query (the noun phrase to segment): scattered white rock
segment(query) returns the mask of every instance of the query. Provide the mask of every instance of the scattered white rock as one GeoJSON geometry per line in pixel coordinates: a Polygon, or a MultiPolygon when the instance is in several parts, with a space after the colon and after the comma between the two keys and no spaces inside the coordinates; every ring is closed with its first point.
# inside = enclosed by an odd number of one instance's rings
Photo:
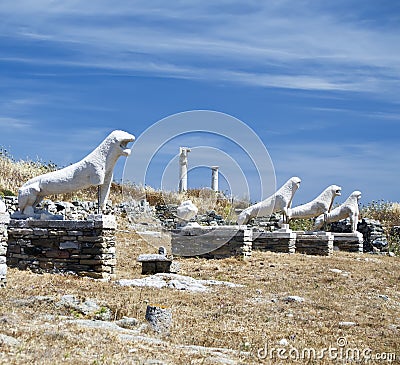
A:
{"type": "Polygon", "coordinates": [[[288,296],[284,298],[283,301],[288,302],[296,302],[301,303],[305,301],[306,300],[302,297],[298,296],[288,296]]]}
{"type": "Polygon", "coordinates": [[[151,236],[157,238],[161,238],[161,232],[157,231],[138,231],[140,232],[136,232],[140,235],[144,235],[151,236]]]}
{"type": "Polygon", "coordinates": [[[96,315],[97,319],[105,320],[109,320],[111,317],[111,312],[109,308],[105,307],[101,307],[94,299],[88,298],[83,302],[75,297],[74,295],[64,295],[56,305],[56,306],[61,307],[70,308],[84,315],[96,315]]]}
{"type": "Polygon", "coordinates": [[[139,323],[139,322],[136,318],[126,317],[124,316],[123,318],[117,321],[116,322],[117,325],[123,328],[130,329],[132,329],[138,327],[139,323]]]}
{"type": "Polygon", "coordinates": [[[117,281],[116,282],[117,285],[124,286],[148,287],[151,287],[160,289],[167,286],[167,283],[161,278],[154,275],[153,276],[147,277],[140,279],[121,279],[117,281]]]}
{"type": "Polygon", "coordinates": [[[281,339],[279,342],[279,345],[284,346],[288,346],[289,344],[288,340],[284,338],[285,339],[281,339]]]}
{"type": "Polygon", "coordinates": [[[390,251],[388,254],[388,256],[393,257],[395,257],[396,256],[394,252],[390,251]]]}
{"type": "Polygon", "coordinates": [[[91,314],[97,312],[101,310],[101,308],[94,300],[90,299],[86,299],[84,302],[79,304],[76,308],[77,309],[81,311],[82,313],[86,315],[91,314]]]}
{"type": "Polygon", "coordinates": [[[350,273],[339,269],[333,268],[334,269],[329,269],[329,271],[335,273],[339,274],[344,277],[348,277],[350,273]]]}
{"type": "Polygon", "coordinates": [[[237,284],[225,281],[221,281],[210,279],[208,280],[197,280],[201,283],[205,285],[219,285],[226,286],[231,288],[240,287],[244,287],[243,285],[239,284],[237,284]]]}
{"type": "Polygon", "coordinates": [[[143,365],[167,365],[167,363],[163,360],[152,359],[148,359],[143,361],[143,365]]]}
{"type": "MultiPolygon", "coordinates": [[[[120,332],[129,335],[138,335],[148,326],[145,324],[137,325],[136,329],[121,326],[121,322],[119,321],[115,322],[98,320],[76,319],[70,319],[65,322],[69,323],[76,324],[80,326],[85,327],[101,330],[106,330],[116,332],[120,332]]],[[[131,317],[130,320],[134,320],[131,317]]]]}
{"type": "Polygon", "coordinates": [[[150,344],[161,345],[168,346],[167,342],[157,338],[154,338],[140,335],[124,334],[120,334],[119,337],[120,339],[125,341],[140,342],[144,342],[150,344]]]}
{"type": "Polygon", "coordinates": [[[127,286],[149,287],[162,288],[166,287],[180,290],[186,290],[196,292],[205,292],[209,290],[209,286],[213,286],[220,285],[227,286],[232,288],[237,287],[241,287],[242,285],[232,283],[223,281],[211,280],[198,280],[191,277],[176,274],[162,273],[157,274],[140,279],[123,279],[116,281],[116,285],[127,286]]]}
{"type": "Polygon", "coordinates": [[[14,305],[19,306],[26,306],[31,305],[35,303],[42,302],[46,302],[51,303],[55,301],[55,297],[51,296],[34,296],[24,299],[13,299],[12,302],[14,305]]]}
{"type": "Polygon", "coordinates": [[[186,280],[170,280],[167,284],[169,288],[172,288],[180,290],[187,290],[197,292],[204,292],[208,290],[208,288],[200,283],[188,281],[186,280]]]}
{"type": "Polygon", "coordinates": [[[20,341],[15,338],[14,337],[3,334],[0,334],[0,345],[14,346],[18,346],[22,343],[20,341]]]}
{"type": "Polygon", "coordinates": [[[350,327],[358,325],[356,324],[358,323],[347,321],[342,321],[344,322],[339,322],[339,326],[342,327],[350,327]]]}
{"type": "Polygon", "coordinates": [[[73,320],[69,320],[68,323],[73,323],[81,326],[86,327],[97,329],[101,329],[115,331],[122,331],[126,330],[116,324],[115,322],[111,322],[98,320],[75,319],[73,319],[73,320]]]}
{"type": "Polygon", "coordinates": [[[182,202],[182,203],[177,209],[177,217],[183,220],[188,221],[194,217],[198,212],[198,208],[193,204],[191,200],[189,200],[182,202]]]}

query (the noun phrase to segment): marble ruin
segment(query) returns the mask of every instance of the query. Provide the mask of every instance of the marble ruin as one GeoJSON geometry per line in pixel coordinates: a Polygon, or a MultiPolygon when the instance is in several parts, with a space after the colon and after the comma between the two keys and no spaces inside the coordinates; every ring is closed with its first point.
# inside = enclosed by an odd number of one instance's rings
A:
{"type": "Polygon", "coordinates": [[[361,191],[354,191],[346,200],[343,204],[329,212],[328,213],[319,215],[316,219],[314,227],[316,229],[320,229],[325,223],[329,223],[338,221],[346,218],[350,218],[351,228],[353,233],[357,231],[359,212],[358,202],[361,197],[361,191]]]}
{"type": "Polygon", "coordinates": [[[62,169],[35,177],[29,180],[19,189],[18,198],[19,207],[22,218],[35,216],[34,209],[47,195],[69,193],[92,186],[99,186],[99,205],[103,208],[108,198],[115,164],[120,156],[129,156],[131,151],[127,146],[129,142],[134,141],[135,137],[127,132],[116,130],[111,133],[100,145],[82,160],[62,169]]]}
{"type": "Polygon", "coordinates": [[[193,204],[191,200],[189,200],[182,202],[182,203],[177,209],[177,217],[182,220],[187,222],[196,216],[198,212],[198,208],[193,204]]]}
{"type": "Polygon", "coordinates": [[[286,215],[291,203],[294,195],[301,183],[301,179],[297,177],[292,177],[275,193],[273,195],[262,201],[249,207],[241,212],[238,217],[237,222],[239,225],[246,224],[253,218],[260,216],[265,216],[270,215],[275,212],[282,212],[286,215]]]}
{"type": "Polygon", "coordinates": [[[179,162],[179,192],[187,191],[187,183],[188,163],[188,153],[192,151],[187,147],[180,147],[179,162]]]}
{"type": "Polygon", "coordinates": [[[213,191],[218,192],[219,190],[218,172],[219,166],[212,166],[211,168],[212,172],[211,183],[211,188],[213,191]]]}
{"type": "Polygon", "coordinates": [[[287,209],[287,217],[288,221],[291,219],[303,219],[316,217],[322,214],[325,214],[329,212],[332,206],[335,197],[341,195],[341,187],[336,185],[331,185],[324,190],[320,195],[310,202],[296,207],[287,209]]]}

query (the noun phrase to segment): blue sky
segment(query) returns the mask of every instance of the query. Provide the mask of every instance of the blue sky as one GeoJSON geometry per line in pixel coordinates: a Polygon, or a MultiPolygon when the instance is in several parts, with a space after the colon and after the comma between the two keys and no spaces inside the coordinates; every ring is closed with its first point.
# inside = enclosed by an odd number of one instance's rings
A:
{"type": "MultiPolygon", "coordinates": [[[[267,148],[275,168],[277,186],[296,175],[302,178],[301,188],[296,194],[295,203],[303,203],[314,197],[328,185],[337,184],[343,186],[342,202],[354,189],[363,191],[363,202],[381,199],[399,202],[400,156],[399,152],[400,94],[400,2],[391,0],[371,1],[352,0],[322,1],[146,1],[17,0],[0,3],[0,145],[10,150],[15,157],[50,160],[61,166],[77,161],[89,152],[113,129],[123,129],[139,136],[154,123],[175,113],[199,109],[213,110],[229,114],[243,121],[256,132],[267,148]]],[[[189,176],[189,187],[207,184],[199,177],[189,176]]],[[[121,162],[115,177],[121,179],[121,162]]]]}

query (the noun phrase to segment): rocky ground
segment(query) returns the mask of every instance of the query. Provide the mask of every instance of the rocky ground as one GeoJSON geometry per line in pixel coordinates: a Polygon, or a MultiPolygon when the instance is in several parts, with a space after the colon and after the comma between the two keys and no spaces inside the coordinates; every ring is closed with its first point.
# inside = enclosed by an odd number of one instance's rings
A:
{"type": "MultiPolygon", "coordinates": [[[[160,276],[149,279],[141,275],[140,264],[135,261],[139,253],[153,253],[157,251],[147,236],[139,236],[128,226],[121,226],[117,236],[117,281],[105,282],[68,275],[34,274],[28,271],[8,270],[7,288],[1,289],[0,312],[0,363],[9,364],[220,364],[305,363],[300,357],[304,349],[314,349],[321,358],[310,363],[332,363],[332,354],[320,352],[325,348],[337,349],[335,360],[355,360],[356,349],[374,358],[395,356],[400,362],[400,258],[368,254],[353,254],[337,252],[331,257],[321,257],[296,254],[253,253],[253,257],[247,261],[232,258],[223,260],[179,259],[181,270],[178,276],[160,276]],[[172,325],[168,330],[160,333],[154,332],[145,319],[146,308],[149,303],[167,309],[172,313],[172,325]],[[146,279],[138,282],[157,282],[152,287],[131,285],[133,279],[146,279]]],[[[371,363],[387,363],[377,360],[371,363]]]]}

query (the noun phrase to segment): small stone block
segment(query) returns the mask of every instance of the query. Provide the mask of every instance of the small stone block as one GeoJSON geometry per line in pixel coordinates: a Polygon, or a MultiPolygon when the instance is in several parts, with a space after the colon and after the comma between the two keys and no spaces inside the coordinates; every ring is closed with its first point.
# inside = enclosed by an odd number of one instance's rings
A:
{"type": "Polygon", "coordinates": [[[63,241],[65,242],[60,242],[59,247],[61,250],[68,249],[78,249],[80,248],[80,244],[78,242],[70,241],[63,241]]]}

